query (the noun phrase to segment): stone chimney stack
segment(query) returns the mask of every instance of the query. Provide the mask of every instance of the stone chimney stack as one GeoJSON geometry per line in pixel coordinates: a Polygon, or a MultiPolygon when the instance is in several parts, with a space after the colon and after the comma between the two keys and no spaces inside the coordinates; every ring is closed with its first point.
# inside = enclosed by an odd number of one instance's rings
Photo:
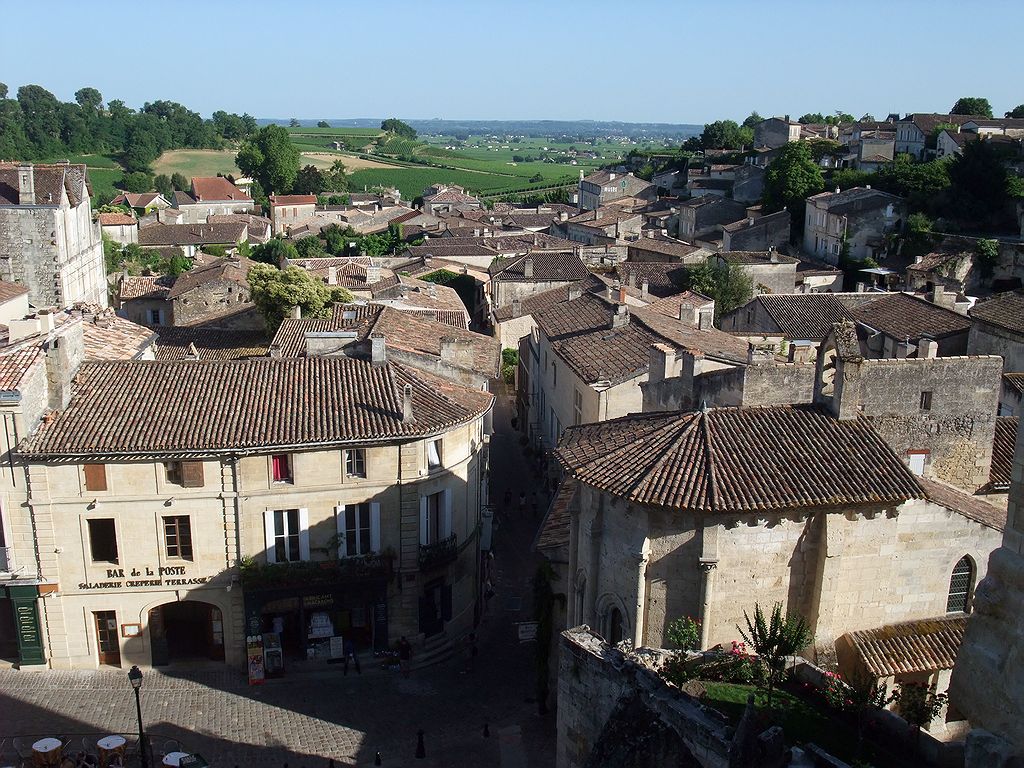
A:
{"type": "Polygon", "coordinates": [[[918,358],[933,359],[937,358],[938,347],[937,342],[932,339],[922,339],[919,345],[917,354],[918,358]]]}
{"type": "Polygon", "coordinates": [[[302,318],[302,310],[300,305],[295,305],[291,307],[289,315],[291,319],[297,320],[302,318]]]}
{"type": "Polygon", "coordinates": [[[617,306],[611,320],[611,328],[614,329],[624,327],[628,325],[630,321],[630,317],[628,307],[623,303],[617,306]]]}
{"type": "Polygon", "coordinates": [[[511,303],[511,312],[513,318],[517,318],[521,316],[522,312],[522,304],[520,298],[514,298],[511,303]]]}
{"type": "Polygon", "coordinates": [[[713,329],[713,309],[702,309],[699,311],[698,322],[698,328],[701,330],[713,329]]]}
{"type": "Polygon", "coordinates": [[[532,278],[534,275],[534,261],[532,257],[527,257],[523,263],[523,267],[524,277],[528,278],[532,278]]]}
{"type": "Polygon", "coordinates": [[[914,346],[910,341],[908,337],[903,341],[897,343],[895,351],[895,358],[905,358],[909,357],[911,352],[915,350],[914,346]]]}
{"type": "Polygon", "coordinates": [[[328,285],[337,285],[337,266],[328,266],[328,277],[327,281],[328,285]]]}
{"type": "Polygon", "coordinates": [[[582,289],[579,284],[570,284],[567,289],[567,300],[571,301],[580,298],[582,295],[582,289]]]}
{"type": "Polygon", "coordinates": [[[17,166],[19,185],[19,205],[33,205],[36,203],[34,185],[34,172],[33,165],[28,163],[17,166]]]}
{"type": "Polygon", "coordinates": [[[378,366],[386,364],[387,358],[386,335],[377,333],[371,335],[370,339],[371,343],[371,365],[378,366]]]}
{"type": "Polygon", "coordinates": [[[411,384],[406,384],[403,389],[403,398],[402,405],[403,409],[402,418],[402,423],[411,423],[415,422],[412,399],[412,388],[411,384]]]}
{"type": "Polygon", "coordinates": [[[641,294],[643,299],[649,299],[649,280],[646,278],[644,278],[641,283],[641,294]]]}
{"type": "Polygon", "coordinates": [[[649,370],[648,381],[654,383],[671,378],[673,373],[672,369],[675,355],[672,348],[663,344],[655,344],[649,347],[649,370]]]}
{"type": "Polygon", "coordinates": [[[366,283],[369,285],[379,282],[381,278],[381,267],[370,264],[366,268],[366,283]]]}
{"type": "Polygon", "coordinates": [[[627,290],[625,286],[620,285],[618,288],[617,302],[618,300],[619,305],[625,305],[627,301],[627,290]]]}

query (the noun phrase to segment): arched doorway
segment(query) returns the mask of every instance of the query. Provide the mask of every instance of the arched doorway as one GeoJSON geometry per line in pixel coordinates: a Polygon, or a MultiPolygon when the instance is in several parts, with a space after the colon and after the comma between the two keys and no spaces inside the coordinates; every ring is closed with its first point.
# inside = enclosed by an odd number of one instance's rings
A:
{"type": "Polygon", "coordinates": [[[216,606],[198,601],[189,600],[168,603],[152,609],[149,613],[149,626],[153,667],[171,663],[210,660],[224,661],[224,632],[222,612],[216,606]]]}
{"type": "Polygon", "coordinates": [[[623,626],[622,615],[618,608],[612,607],[609,612],[607,622],[607,635],[606,639],[610,644],[615,645],[619,643],[623,640],[623,626]]]}

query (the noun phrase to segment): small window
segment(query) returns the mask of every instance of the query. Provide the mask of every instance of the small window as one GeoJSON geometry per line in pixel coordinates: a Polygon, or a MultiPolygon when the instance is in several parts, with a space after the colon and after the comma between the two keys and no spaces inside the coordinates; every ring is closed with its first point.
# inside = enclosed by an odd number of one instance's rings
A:
{"type": "Polygon", "coordinates": [[[114,518],[105,518],[103,519],[91,519],[87,520],[89,535],[91,558],[93,562],[119,563],[118,551],[114,518]]]}
{"type": "Polygon", "coordinates": [[[300,530],[299,509],[290,509],[288,510],[278,510],[273,512],[273,538],[275,562],[299,561],[301,557],[300,542],[299,534],[300,530]]]}
{"type": "Polygon", "coordinates": [[[167,483],[177,485],[182,485],[181,468],[181,462],[164,462],[165,474],[165,479],[167,483]]]}
{"type": "Polygon", "coordinates": [[[932,391],[922,391],[920,395],[920,409],[923,411],[930,411],[932,406],[932,391]]]}
{"type": "Polygon", "coordinates": [[[442,439],[428,441],[427,448],[427,462],[430,469],[438,468],[442,466],[443,452],[442,439]]]}
{"type": "Polygon", "coordinates": [[[350,477],[359,477],[366,478],[365,457],[365,450],[361,449],[350,449],[346,451],[346,475],[350,477]]]}
{"type": "Polygon", "coordinates": [[[149,317],[149,324],[154,325],[162,325],[162,311],[158,309],[151,309],[148,311],[149,317]]]}
{"type": "Polygon", "coordinates": [[[289,454],[277,454],[272,456],[272,464],[273,482],[278,483],[293,483],[293,476],[291,462],[291,458],[289,454]]]}
{"type": "Polygon", "coordinates": [[[193,560],[192,541],[189,516],[169,516],[163,518],[164,525],[166,553],[168,558],[179,558],[187,560],[193,560]]]}
{"type": "Polygon", "coordinates": [[[951,576],[947,604],[947,613],[968,612],[970,595],[973,588],[974,570],[971,558],[965,555],[955,565],[951,576]]]}
{"type": "Polygon", "coordinates": [[[583,423],[582,413],[583,407],[583,403],[582,392],[578,389],[574,391],[574,424],[578,425],[583,423]]]}
{"type": "Polygon", "coordinates": [[[105,464],[85,464],[84,468],[85,486],[88,491],[107,491],[107,481],[105,468],[105,464]]]}
{"type": "Polygon", "coordinates": [[[371,505],[366,503],[351,505],[346,505],[344,512],[345,516],[345,533],[343,557],[349,557],[367,554],[371,552],[371,505]]]}

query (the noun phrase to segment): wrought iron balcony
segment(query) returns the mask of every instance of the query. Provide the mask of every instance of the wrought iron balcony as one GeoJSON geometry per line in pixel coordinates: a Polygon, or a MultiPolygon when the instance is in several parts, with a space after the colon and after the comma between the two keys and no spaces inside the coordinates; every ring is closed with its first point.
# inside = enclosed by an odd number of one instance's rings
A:
{"type": "Polygon", "coordinates": [[[457,537],[454,533],[448,537],[431,544],[420,545],[419,554],[419,563],[421,570],[430,570],[440,567],[456,560],[458,556],[458,548],[457,537]]]}
{"type": "Polygon", "coordinates": [[[14,571],[13,547],[0,547],[0,573],[8,573],[14,571]]]}
{"type": "Polygon", "coordinates": [[[394,553],[390,550],[380,553],[330,560],[302,561],[259,565],[249,561],[241,564],[241,579],[243,587],[249,589],[266,589],[290,586],[323,585],[364,582],[391,578],[394,553]]]}

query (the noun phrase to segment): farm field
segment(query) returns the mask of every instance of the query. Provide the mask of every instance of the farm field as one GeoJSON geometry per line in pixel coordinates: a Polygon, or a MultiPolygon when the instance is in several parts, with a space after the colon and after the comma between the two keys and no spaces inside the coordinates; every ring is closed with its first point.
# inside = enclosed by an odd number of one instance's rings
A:
{"type": "Polygon", "coordinates": [[[497,194],[529,187],[538,188],[546,185],[542,183],[530,184],[526,178],[502,176],[473,171],[423,167],[396,167],[388,169],[370,169],[358,171],[349,175],[350,188],[354,190],[376,186],[397,187],[405,199],[412,199],[421,195],[424,189],[434,183],[445,183],[461,186],[469,191],[484,194],[497,194]]]}
{"type": "Polygon", "coordinates": [[[79,155],[64,155],[48,160],[52,162],[59,160],[67,160],[73,164],[83,163],[87,166],[89,182],[92,188],[92,196],[96,205],[105,203],[117,195],[116,183],[120,180],[123,174],[122,168],[112,156],[97,154],[81,154],[79,155]]]}
{"type": "Polygon", "coordinates": [[[165,152],[153,163],[153,174],[165,174],[170,175],[176,172],[183,174],[187,179],[196,176],[215,176],[219,173],[240,176],[241,173],[233,161],[237,150],[231,149],[224,150],[173,150],[165,152]]]}
{"type": "Polygon", "coordinates": [[[359,170],[374,169],[392,169],[400,167],[389,163],[376,160],[366,160],[355,155],[345,154],[337,152],[313,152],[301,151],[301,165],[312,164],[321,169],[330,168],[336,160],[341,160],[349,174],[359,170]]]}

